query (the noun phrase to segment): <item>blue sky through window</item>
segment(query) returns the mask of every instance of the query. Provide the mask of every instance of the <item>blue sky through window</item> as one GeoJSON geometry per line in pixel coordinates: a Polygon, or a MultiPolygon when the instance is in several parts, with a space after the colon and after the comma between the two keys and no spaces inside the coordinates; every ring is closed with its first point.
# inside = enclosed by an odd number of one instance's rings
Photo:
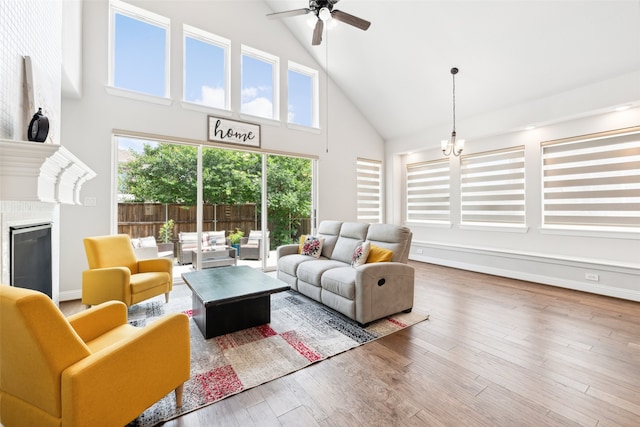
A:
{"type": "Polygon", "coordinates": [[[185,37],[185,74],[184,85],[185,89],[184,100],[217,108],[226,109],[225,85],[225,50],[218,46],[189,37],[185,37]]]}
{"type": "Polygon", "coordinates": [[[271,63],[257,59],[248,55],[242,55],[242,93],[241,112],[261,117],[269,118],[273,118],[273,66],[271,63]]]}
{"type": "Polygon", "coordinates": [[[313,97],[313,80],[311,76],[297,72],[292,70],[288,70],[288,122],[294,124],[311,127],[313,124],[313,107],[312,103],[313,97]]]}
{"type": "Polygon", "coordinates": [[[114,86],[120,88],[131,90],[161,97],[165,97],[165,57],[166,29],[120,14],[116,12],[115,17],[114,60],[114,86]]]}

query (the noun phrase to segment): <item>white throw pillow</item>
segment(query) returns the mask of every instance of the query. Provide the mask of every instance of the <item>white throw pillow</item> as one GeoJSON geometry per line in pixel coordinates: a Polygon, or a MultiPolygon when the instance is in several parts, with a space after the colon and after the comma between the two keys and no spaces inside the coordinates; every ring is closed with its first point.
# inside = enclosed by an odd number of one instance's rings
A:
{"type": "Polygon", "coordinates": [[[370,241],[364,241],[358,245],[354,251],[352,258],[351,267],[357,267],[365,264],[367,260],[370,250],[370,241]]]}

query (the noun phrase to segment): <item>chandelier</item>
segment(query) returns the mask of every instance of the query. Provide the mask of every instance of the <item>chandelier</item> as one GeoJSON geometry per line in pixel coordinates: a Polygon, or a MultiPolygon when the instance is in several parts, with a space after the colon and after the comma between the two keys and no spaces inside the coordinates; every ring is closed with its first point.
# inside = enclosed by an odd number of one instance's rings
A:
{"type": "Polygon", "coordinates": [[[456,139],[455,112],[455,75],[459,72],[458,68],[453,67],[450,71],[452,75],[453,81],[453,128],[450,139],[441,141],[441,148],[444,155],[448,156],[453,153],[454,156],[459,156],[463,150],[464,146],[464,139],[456,139]]]}

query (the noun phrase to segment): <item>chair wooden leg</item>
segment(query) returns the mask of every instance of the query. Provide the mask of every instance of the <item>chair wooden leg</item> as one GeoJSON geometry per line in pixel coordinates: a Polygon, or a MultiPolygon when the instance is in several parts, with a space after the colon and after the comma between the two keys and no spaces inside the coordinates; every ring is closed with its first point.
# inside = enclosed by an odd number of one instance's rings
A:
{"type": "Polygon", "coordinates": [[[170,293],[168,292],[166,293],[165,294],[165,302],[168,303],[169,301],[169,295],[170,293]]]}
{"type": "Polygon", "coordinates": [[[176,403],[176,405],[179,409],[182,405],[183,399],[183,394],[184,384],[182,384],[175,389],[176,403]]]}

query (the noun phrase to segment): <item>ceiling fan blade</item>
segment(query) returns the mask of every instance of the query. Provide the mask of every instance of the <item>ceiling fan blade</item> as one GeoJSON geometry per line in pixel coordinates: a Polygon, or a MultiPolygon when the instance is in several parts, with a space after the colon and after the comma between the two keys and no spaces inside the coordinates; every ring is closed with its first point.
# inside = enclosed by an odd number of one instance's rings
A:
{"type": "Polygon", "coordinates": [[[366,31],[371,24],[370,22],[339,10],[333,10],[331,13],[332,17],[337,20],[353,26],[362,30],[366,31]]]}
{"type": "Polygon", "coordinates": [[[322,35],[324,24],[322,20],[318,19],[317,21],[314,29],[312,41],[312,45],[317,46],[315,45],[320,45],[322,41],[322,35]]]}
{"type": "Polygon", "coordinates": [[[294,16],[303,15],[308,13],[312,11],[311,10],[307,8],[301,8],[303,9],[298,9],[280,12],[276,12],[268,14],[266,16],[273,19],[276,18],[281,18],[294,16]]]}

